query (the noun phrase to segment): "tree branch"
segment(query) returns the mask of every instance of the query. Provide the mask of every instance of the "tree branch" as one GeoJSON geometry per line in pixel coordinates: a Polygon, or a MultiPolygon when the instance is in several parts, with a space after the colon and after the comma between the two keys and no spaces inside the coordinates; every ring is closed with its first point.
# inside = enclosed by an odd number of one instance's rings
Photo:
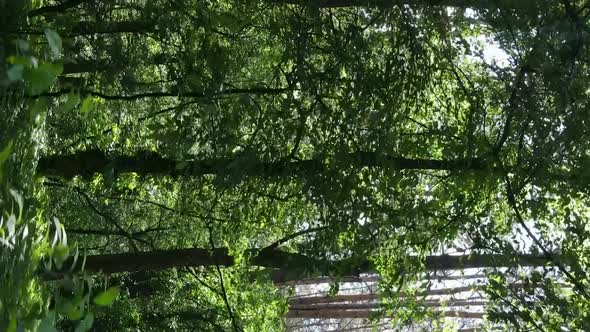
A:
{"type": "MultiPolygon", "coordinates": [[[[117,173],[136,173],[140,175],[196,176],[211,175],[218,175],[222,176],[239,171],[240,176],[249,177],[286,177],[293,176],[306,177],[328,171],[329,167],[324,162],[323,158],[293,161],[289,162],[279,161],[250,161],[241,163],[239,158],[227,158],[180,161],[166,158],[152,152],[140,152],[133,156],[106,156],[101,150],[87,150],[68,155],[55,155],[40,158],[37,169],[37,175],[72,178],[78,175],[85,177],[102,172],[111,166],[117,173]]],[[[486,169],[486,164],[481,159],[458,159],[444,160],[422,159],[412,159],[373,152],[362,151],[339,155],[347,164],[360,168],[366,167],[386,169],[392,171],[407,170],[433,170],[456,171],[466,170],[479,171],[486,169]]]]}
{"type": "Polygon", "coordinates": [[[111,217],[107,214],[97,208],[92,202],[89,196],[84,192],[80,189],[74,186],[74,189],[79,195],[83,197],[87,204],[91,209],[93,211],[100,216],[106,220],[114,226],[128,239],[131,246],[135,252],[139,252],[138,248],[134,241],[138,240],[132,236],[111,217]]]}
{"type": "Polygon", "coordinates": [[[323,230],[328,228],[328,226],[319,226],[321,227],[310,228],[303,230],[297,232],[284,237],[280,239],[266,247],[260,250],[263,251],[271,251],[277,248],[281,245],[299,236],[316,232],[323,230]]]}
{"type": "MultiPolygon", "coordinates": [[[[80,90],[81,95],[87,95],[104,99],[104,100],[131,101],[147,98],[181,97],[202,98],[211,98],[232,95],[240,95],[247,94],[264,95],[281,94],[290,90],[287,88],[270,88],[261,87],[257,88],[243,88],[227,89],[215,92],[199,91],[174,91],[152,92],[141,93],[129,95],[111,95],[101,92],[90,90],[80,90]]],[[[25,95],[25,97],[32,99],[37,99],[41,97],[58,97],[71,93],[71,89],[67,88],[52,92],[47,92],[35,95],[25,95]]]]}
{"type": "Polygon", "coordinates": [[[494,155],[497,155],[499,153],[510,134],[512,121],[513,120],[514,112],[516,101],[517,94],[524,77],[525,70],[523,67],[518,73],[512,88],[511,94],[507,103],[507,113],[505,123],[503,129],[496,142],[494,146],[493,151],[494,155]]]}

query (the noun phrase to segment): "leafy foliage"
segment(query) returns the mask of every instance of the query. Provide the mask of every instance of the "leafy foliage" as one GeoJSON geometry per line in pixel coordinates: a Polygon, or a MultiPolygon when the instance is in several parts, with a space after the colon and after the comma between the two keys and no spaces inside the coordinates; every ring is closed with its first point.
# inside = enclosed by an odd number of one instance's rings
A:
{"type": "Polygon", "coordinates": [[[1,69],[2,96],[0,134],[0,179],[2,186],[2,262],[6,279],[1,281],[2,328],[54,330],[130,330],[275,331],[285,329],[284,321],[297,316],[275,285],[309,277],[333,277],[328,295],[337,296],[341,290],[339,279],[379,271],[380,307],[362,314],[375,322],[392,315],[398,327],[434,320],[437,330],[453,329],[453,323],[441,322],[442,313],[424,305],[429,271],[462,268],[445,254],[465,253],[463,264],[486,270],[486,327],[547,330],[588,330],[589,294],[588,166],[589,162],[588,6],[576,1],[485,1],[403,1],[394,6],[385,2],[347,2],[143,0],[129,2],[109,1],[47,1],[4,5],[11,14],[2,55],[7,60],[1,69]]]}

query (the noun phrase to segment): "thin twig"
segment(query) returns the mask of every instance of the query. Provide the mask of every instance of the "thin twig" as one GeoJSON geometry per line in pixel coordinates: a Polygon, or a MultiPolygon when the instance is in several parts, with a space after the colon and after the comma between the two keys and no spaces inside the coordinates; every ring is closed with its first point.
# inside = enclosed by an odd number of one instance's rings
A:
{"type": "Polygon", "coordinates": [[[97,214],[102,217],[117,228],[121,232],[122,232],[129,241],[131,246],[135,252],[139,252],[138,248],[134,241],[138,240],[130,235],[129,232],[119,225],[115,220],[105,213],[97,208],[93,203],[88,195],[83,191],[80,188],[74,187],[73,188],[79,195],[83,197],[89,207],[97,214]]]}
{"type": "Polygon", "coordinates": [[[504,173],[504,177],[506,184],[506,189],[508,202],[514,212],[518,222],[535,244],[535,245],[539,247],[547,259],[553,262],[558,269],[562,272],[582,295],[590,300],[590,295],[586,292],[584,285],[570,273],[562,263],[553,255],[533,233],[526,224],[518,208],[515,196],[508,174],[502,165],[502,169],[504,173]]]}
{"type": "Polygon", "coordinates": [[[205,282],[200,278],[199,277],[196,272],[194,267],[190,267],[186,269],[188,270],[188,271],[197,281],[198,282],[205,287],[215,294],[220,295],[220,294],[216,289],[205,282]]]}
{"type": "Polygon", "coordinates": [[[518,73],[514,83],[512,89],[509,99],[507,103],[507,108],[508,108],[505,122],[504,127],[496,142],[493,149],[493,153],[496,155],[499,153],[510,134],[511,124],[513,119],[517,93],[523,80],[525,71],[524,66],[518,73]]]}
{"type": "Polygon", "coordinates": [[[293,233],[278,240],[266,247],[260,250],[265,252],[273,250],[277,248],[281,245],[289,241],[290,240],[302,235],[308,234],[320,231],[328,228],[328,226],[322,226],[318,227],[310,228],[293,233]]]}
{"type": "MultiPolygon", "coordinates": [[[[232,324],[234,331],[237,332],[241,331],[237,323],[234,315],[228,300],[223,278],[223,275],[215,255],[213,255],[215,262],[215,266],[220,279],[221,295],[223,299],[229,314],[232,324]]],[[[211,228],[208,225],[209,235],[209,240],[211,249],[214,253],[215,247],[213,239],[212,232],[211,228]]]]}

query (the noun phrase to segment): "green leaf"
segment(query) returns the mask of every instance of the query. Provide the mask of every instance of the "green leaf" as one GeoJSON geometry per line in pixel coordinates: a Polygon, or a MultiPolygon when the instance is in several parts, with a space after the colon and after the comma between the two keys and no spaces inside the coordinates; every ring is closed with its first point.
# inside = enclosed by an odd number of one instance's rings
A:
{"type": "Polygon", "coordinates": [[[3,165],[9,157],[12,151],[13,143],[12,139],[8,144],[0,153],[0,180],[2,180],[3,176],[3,165]]]}
{"type": "Polygon", "coordinates": [[[54,56],[54,57],[58,57],[61,55],[62,45],[62,41],[58,33],[51,29],[47,28],[44,31],[50,48],[54,56]]]}
{"type": "Polygon", "coordinates": [[[57,332],[57,330],[54,325],[55,319],[55,312],[51,311],[47,313],[47,315],[43,319],[40,324],[37,330],[37,332],[57,332]]]}
{"type": "Polygon", "coordinates": [[[13,318],[15,317],[11,318],[9,324],[7,328],[7,332],[16,332],[17,326],[17,322],[15,318],[13,318]]]}
{"type": "Polygon", "coordinates": [[[28,52],[30,48],[29,43],[25,40],[21,39],[17,39],[16,42],[17,49],[22,52],[28,52]]]}
{"type": "Polygon", "coordinates": [[[181,161],[177,163],[175,168],[177,169],[175,170],[179,170],[179,171],[184,169],[188,166],[188,162],[184,161],[181,161]]]}
{"type": "Polygon", "coordinates": [[[69,319],[72,320],[80,320],[83,316],[82,311],[79,309],[75,309],[67,313],[69,319]]]}
{"type": "Polygon", "coordinates": [[[85,115],[92,111],[94,108],[94,104],[91,97],[86,97],[83,101],[81,106],[80,108],[80,112],[85,115]]]}
{"type": "Polygon", "coordinates": [[[61,244],[57,244],[53,249],[53,251],[52,256],[58,268],[61,268],[62,264],[67,258],[69,255],[69,248],[67,245],[61,244]]]}
{"type": "Polygon", "coordinates": [[[22,65],[27,68],[32,67],[36,67],[37,65],[37,60],[35,57],[19,56],[10,56],[7,58],[7,62],[14,65],[22,65]]]}
{"type": "Polygon", "coordinates": [[[47,111],[47,103],[46,99],[42,98],[37,98],[39,99],[33,100],[29,103],[29,109],[28,109],[30,113],[33,117],[46,111],[47,111]]]}
{"type": "Polygon", "coordinates": [[[59,313],[66,314],[71,312],[75,310],[77,304],[71,299],[62,298],[58,301],[56,301],[56,311],[59,313]]]}
{"type": "Polygon", "coordinates": [[[20,80],[24,77],[23,76],[24,65],[20,64],[16,64],[12,66],[7,70],[7,75],[8,79],[12,82],[20,80]]]}
{"type": "Polygon", "coordinates": [[[75,330],[75,332],[85,332],[90,330],[92,326],[94,318],[93,314],[90,312],[88,312],[85,317],[78,325],[75,330]]]}
{"type": "Polygon", "coordinates": [[[3,165],[10,155],[12,151],[13,146],[13,142],[11,139],[8,144],[0,153],[0,167],[3,165]]]}
{"type": "Polygon", "coordinates": [[[60,113],[61,112],[67,112],[73,110],[80,102],[80,98],[79,94],[72,91],[68,94],[68,98],[65,103],[61,104],[59,108],[60,113]]]}
{"type": "Polygon", "coordinates": [[[94,299],[94,303],[101,306],[109,306],[113,304],[118,295],[119,295],[120,291],[119,287],[110,287],[105,291],[98,294],[94,299]]]}
{"type": "Polygon", "coordinates": [[[330,287],[328,292],[328,296],[334,296],[338,294],[339,290],[339,286],[340,286],[339,282],[333,282],[335,283],[330,283],[330,287]]]}
{"type": "Polygon", "coordinates": [[[60,75],[63,69],[61,65],[57,64],[47,63],[42,63],[39,67],[35,68],[31,68],[25,71],[24,79],[29,85],[29,92],[33,94],[39,94],[47,90],[55,81],[58,75],[60,75]]]}

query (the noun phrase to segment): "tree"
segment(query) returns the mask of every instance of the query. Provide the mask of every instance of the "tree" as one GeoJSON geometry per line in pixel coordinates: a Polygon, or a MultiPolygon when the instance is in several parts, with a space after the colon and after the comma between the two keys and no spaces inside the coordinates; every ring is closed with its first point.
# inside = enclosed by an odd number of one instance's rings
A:
{"type": "MultiPolygon", "coordinates": [[[[415,1],[245,1],[143,0],[130,3],[67,0],[10,7],[5,36],[15,50],[2,69],[2,113],[8,121],[1,125],[2,142],[14,142],[14,148],[0,143],[0,179],[26,179],[22,188],[33,207],[25,219],[57,221],[66,232],[69,246],[42,245],[30,266],[18,260],[15,266],[39,273],[26,276],[45,289],[58,288],[40,310],[49,317],[74,318],[65,328],[87,329],[95,314],[97,328],[112,330],[284,330],[285,312],[288,319],[374,319],[376,324],[435,324],[453,321],[478,320],[477,326],[555,331],[588,329],[588,235],[584,219],[587,214],[588,176],[588,5],[572,1],[552,2],[471,0],[415,1]],[[456,274],[442,281],[427,277],[440,270],[472,267],[485,274],[484,311],[442,310],[421,295],[447,287],[432,288],[433,282],[462,282],[456,274]],[[338,285],[365,278],[368,271],[379,283],[379,302],[356,303],[330,302],[293,305],[285,284],[296,284],[293,289],[329,287],[330,299],[364,295],[340,293],[338,285]],[[91,309],[94,302],[112,305],[100,310],[91,309]],[[112,274],[111,284],[93,273],[112,274]],[[485,51],[496,49],[496,61],[485,51]],[[395,300],[403,293],[405,304],[395,300]]],[[[11,309],[0,329],[33,316],[11,309]]],[[[39,228],[29,230],[36,237],[64,236],[60,225],[46,234],[39,228]]],[[[6,269],[14,281],[19,269],[6,269]]],[[[13,229],[3,222],[2,235],[13,229]]]]}
{"type": "MultiPolygon", "coordinates": [[[[77,271],[100,272],[108,274],[125,272],[150,271],[155,271],[177,267],[197,267],[217,265],[227,267],[234,265],[234,258],[228,254],[228,248],[217,248],[213,250],[198,248],[185,249],[163,250],[149,252],[127,253],[103,255],[86,256],[84,260],[80,260],[72,258],[62,264],[69,271],[77,271]]],[[[276,250],[266,250],[251,249],[253,254],[250,260],[252,265],[265,268],[284,270],[278,272],[277,276],[296,273],[301,278],[316,271],[320,271],[321,275],[335,274],[348,275],[371,272],[374,268],[370,262],[345,260],[339,261],[323,261],[299,254],[276,250]]],[[[510,266],[516,265],[525,266],[543,266],[550,263],[545,257],[527,255],[514,257],[489,255],[465,256],[450,256],[427,256],[424,261],[427,270],[454,270],[472,268],[510,266]]],[[[419,263],[420,259],[416,257],[409,257],[408,259],[419,263]]],[[[55,273],[59,276],[60,272],[51,272],[50,277],[55,273]]]]}

